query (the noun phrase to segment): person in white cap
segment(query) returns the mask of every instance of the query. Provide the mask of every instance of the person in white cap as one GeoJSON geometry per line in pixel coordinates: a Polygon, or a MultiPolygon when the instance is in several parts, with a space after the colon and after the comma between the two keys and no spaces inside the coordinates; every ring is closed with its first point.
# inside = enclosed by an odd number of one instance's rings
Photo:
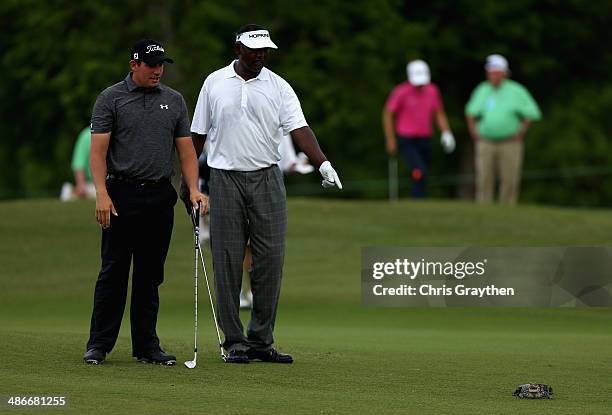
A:
{"type": "Polygon", "coordinates": [[[268,31],[260,26],[251,24],[238,29],[233,46],[238,58],[229,65],[210,74],[204,82],[199,95],[191,127],[196,151],[200,151],[205,140],[209,142],[207,163],[210,168],[210,214],[211,242],[219,323],[225,335],[224,348],[228,351],[225,361],[229,363],[248,363],[251,359],[275,363],[293,363],[293,356],[275,351],[273,334],[280,291],[284,256],[287,219],[285,190],[282,173],[278,165],[280,159],[279,146],[283,134],[289,134],[320,172],[323,187],[342,187],[338,175],[321,150],[314,134],[307,123],[295,92],[285,80],[264,66],[269,49],[277,49],[268,31]],[[251,287],[253,292],[253,305],[246,335],[239,317],[239,296],[241,285],[245,247],[249,239],[252,251],[251,287]]]}
{"type": "Polygon", "coordinates": [[[477,202],[488,203],[493,201],[496,178],[499,176],[499,203],[512,205],[517,203],[519,196],[524,137],[531,123],[541,118],[541,112],[536,102],[526,88],[517,82],[508,79],[510,72],[507,59],[498,53],[487,56],[485,67],[487,80],[479,84],[473,92],[465,108],[466,118],[470,134],[475,143],[476,197],[477,202]]]}
{"type": "Polygon", "coordinates": [[[426,184],[431,158],[431,138],[433,134],[432,121],[435,120],[441,132],[441,143],[444,151],[449,154],[455,150],[455,140],[448,123],[439,89],[435,84],[430,82],[430,71],[427,63],[421,60],[414,60],[407,64],[408,80],[395,87],[390,94],[383,108],[382,123],[385,136],[387,153],[391,156],[397,154],[398,148],[410,169],[412,185],[411,190],[411,196],[415,198],[426,197],[426,184]]]}

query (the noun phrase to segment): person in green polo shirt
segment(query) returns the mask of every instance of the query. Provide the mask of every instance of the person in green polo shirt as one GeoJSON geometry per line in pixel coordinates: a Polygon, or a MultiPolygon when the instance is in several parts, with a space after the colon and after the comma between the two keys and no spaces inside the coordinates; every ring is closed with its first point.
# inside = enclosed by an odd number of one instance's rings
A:
{"type": "Polygon", "coordinates": [[[63,184],[60,199],[64,201],[74,200],[80,198],[86,198],[95,199],[95,186],[93,185],[89,162],[91,138],[90,126],[88,126],[80,132],[75,144],[72,157],[71,166],[74,176],[75,184],[67,182],[63,184]]]}
{"type": "Polygon", "coordinates": [[[476,191],[476,198],[478,202],[491,203],[493,199],[496,179],[499,174],[499,202],[503,204],[516,204],[519,194],[521,170],[523,155],[523,140],[531,122],[541,119],[541,112],[536,102],[526,88],[517,82],[508,79],[509,67],[506,58],[496,53],[487,57],[485,68],[487,80],[479,84],[473,92],[465,108],[467,122],[470,134],[475,143],[476,191]]]}

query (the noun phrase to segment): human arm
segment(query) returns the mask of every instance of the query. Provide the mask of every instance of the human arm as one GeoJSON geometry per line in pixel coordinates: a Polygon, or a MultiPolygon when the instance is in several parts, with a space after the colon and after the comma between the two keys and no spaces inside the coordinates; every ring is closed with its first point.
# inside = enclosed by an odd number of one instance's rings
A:
{"type": "MultiPolygon", "coordinates": [[[[179,194],[180,198],[184,204],[188,215],[191,215],[192,203],[190,199],[190,193],[189,188],[185,181],[184,176],[181,176],[179,194]]],[[[191,136],[192,143],[198,160],[203,151],[207,135],[204,135],[193,132],[192,131],[191,136]]],[[[206,163],[198,163],[199,170],[199,176],[203,178],[208,183],[210,176],[210,169],[206,163]],[[200,170],[204,169],[204,171],[200,170]]]]}
{"type": "Polygon", "coordinates": [[[322,186],[326,188],[336,186],[342,190],[342,185],[336,172],[321,150],[318,142],[313,131],[307,124],[304,116],[297,96],[289,84],[285,82],[281,84],[283,101],[279,112],[280,124],[284,134],[289,133],[295,142],[311,161],[314,164],[319,167],[319,171],[323,177],[322,186]]]}
{"type": "Polygon", "coordinates": [[[521,118],[520,127],[512,138],[512,140],[521,141],[524,139],[525,135],[531,124],[534,121],[540,120],[542,115],[539,106],[526,88],[522,86],[518,86],[519,106],[517,112],[521,118]]]}
{"type": "Polygon", "coordinates": [[[74,170],[75,188],[76,195],[80,198],[83,198],[87,196],[86,188],[87,182],[86,173],[84,169],[77,169],[79,170],[74,170]]]}
{"type": "Polygon", "coordinates": [[[75,185],[75,192],[78,197],[83,198],[87,196],[87,191],[86,189],[88,180],[88,176],[90,176],[89,163],[90,156],[91,136],[90,125],[81,131],[76,141],[73,152],[71,166],[73,172],[75,185]]]}
{"type": "Polygon", "coordinates": [[[441,143],[443,148],[446,153],[452,153],[456,147],[455,139],[449,127],[449,124],[444,110],[440,108],[441,109],[436,110],[435,115],[436,122],[441,132],[441,143]]]}
{"type": "Polygon", "coordinates": [[[320,147],[313,131],[308,125],[294,130],[289,133],[300,149],[305,153],[313,164],[318,167],[327,160],[320,147]]]}
{"type": "Polygon", "coordinates": [[[517,132],[512,136],[511,140],[516,141],[521,141],[523,140],[528,129],[531,124],[531,120],[527,118],[523,118],[525,119],[522,119],[521,124],[517,132]]]}
{"type": "Polygon", "coordinates": [[[487,87],[486,83],[481,83],[473,91],[465,107],[465,115],[469,133],[474,142],[482,139],[478,131],[477,124],[478,119],[483,116],[483,111],[484,113],[486,105],[485,103],[487,95],[486,91],[487,87]]]}
{"type": "Polygon", "coordinates": [[[202,214],[206,214],[208,210],[208,197],[200,192],[198,186],[198,164],[195,145],[191,137],[186,136],[184,137],[176,137],[175,142],[181,167],[182,176],[189,193],[189,200],[194,208],[198,208],[198,203],[201,203],[200,209],[202,214]]]}
{"type": "Polygon", "coordinates": [[[435,111],[435,119],[439,129],[442,132],[446,131],[450,131],[448,120],[444,110],[443,109],[439,109],[435,111]]]}
{"type": "Polygon", "coordinates": [[[318,168],[324,180],[322,183],[323,187],[331,187],[336,186],[340,189],[342,189],[342,185],[336,172],[331,166],[331,164],[324,155],[312,130],[308,125],[291,131],[290,134],[293,139],[298,146],[318,168]]]}
{"type": "Polygon", "coordinates": [[[92,134],[91,138],[90,165],[92,177],[96,190],[96,221],[105,229],[110,226],[110,215],[119,216],[107,191],[106,184],[107,168],[106,157],[110,141],[111,133],[92,134]]]}
{"type": "Polygon", "coordinates": [[[481,139],[481,138],[477,130],[476,121],[476,117],[469,115],[466,114],[466,120],[468,128],[469,133],[471,137],[474,141],[477,141],[481,139]]]}
{"type": "Polygon", "coordinates": [[[397,152],[397,140],[394,127],[394,114],[385,107],[382,112],[382,119],[383,129],[385,137],[385,142],[386,150],[389,155],[395,155],[397,152]]]}

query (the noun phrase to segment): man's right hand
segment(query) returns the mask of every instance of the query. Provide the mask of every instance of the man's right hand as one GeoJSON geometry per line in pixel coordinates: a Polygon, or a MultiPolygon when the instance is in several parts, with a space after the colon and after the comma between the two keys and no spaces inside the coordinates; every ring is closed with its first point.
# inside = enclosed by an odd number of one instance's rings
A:
{"type": "Polygon", "coordinates": [[[339,179],[337,172],[332,167],[330,162],[326,160],[327,161],[323,162],[319,168],[320,173],[323,179],[322,183],[322,187],[326,188],[335,187],[342,189],[342,185],[339,179]]]}
{"type": "Polygon", "coordinates": [[[96,221],[101,225],[103,229],[107,229],[110,225],[110,218],[111,212],[114,216],[118,216],[112,201],[110,197],[106,191],[96,192],[96,221]]]}

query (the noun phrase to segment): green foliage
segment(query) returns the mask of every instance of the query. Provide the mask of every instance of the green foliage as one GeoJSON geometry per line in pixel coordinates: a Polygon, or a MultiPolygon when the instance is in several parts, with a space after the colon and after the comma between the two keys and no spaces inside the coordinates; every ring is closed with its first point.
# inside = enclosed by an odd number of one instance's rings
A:
{"type": "MultiPolygon", "coordinates": [[[[100,91],[125,77],[130,46],[142,36],[161,40],[177,63],[167,66],[164,82],[182,92],[193,110],[203,79],[211,72],[229,63],[233,56],[231,45],[236,28],[254,21],[268,27],[280,49],[271,53],[267,66],[291,82],[301,100],[307,118],[344,181],[380,180],[386,178],[386,162],[380,118],[382,106],[392,87],[405,79],[405,63],[419,56],[430,63],[434,82],[440,85],[449,119],[458,141],[458,151],[451,156],[443,155],[436,141],[432,172],[442,176],[471,173],[471,146],[463,120],[463,107],[472,89],[483,77],[484,56],[496,51],[509,57],[514,79],[527,86],[541,106],[545,117],[528,135],[523,200],[564,204],[606,205],[612,203],[612,193],[600,184],[603,173],[586,173],[579,177],[560,177],[553,181],[530,177],[528,172],[549,169],[566,170],[584,166],[604,168],[612,163],[609,140],[610,126],[604,111],[609,108],[611,54],[608,50],[612,39],[606,23],[612,18],[612,3],[600,1],[519,0],[511,2],[463,0],[454,1],[338,0],[251,3],[244,0],[225,2],[220,0],[128,1],[6,0],[0,3],[0,17],[5,25],[0,35],[0,59],[4,70],[0,85],[2,122],[0,126],[0,197],[43,194],[56,189],[71,176],[69,166],[72,146],[80,129],[89,122],[91,107],[100,91]]],[[[381,190],[366,186],[343,194],[352,197],[381,196],[381,190]]],[[[451,187],[433,188],[433,195],[450,196],[456,192],[451,187]]]]}

